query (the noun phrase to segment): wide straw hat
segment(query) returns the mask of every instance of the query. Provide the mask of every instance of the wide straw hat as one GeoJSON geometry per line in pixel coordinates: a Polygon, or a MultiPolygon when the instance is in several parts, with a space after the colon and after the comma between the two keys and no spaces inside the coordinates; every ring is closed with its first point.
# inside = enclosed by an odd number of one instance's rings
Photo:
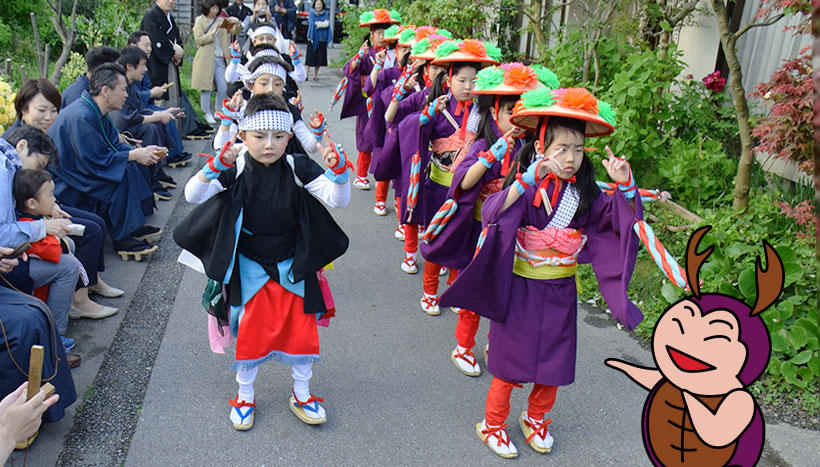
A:
{"type": "MultiPolygon", "coordinates": [[[[410,59],[414,60],[418,59],[428,61],[434,60],[436,56],[436,50],[438,46],[452,40],[451,38],[441,34],[435,33],[417,41],[412,46],[410,59]]],[[[400,40],[399,45],[404,45],[400,40]]]]}
{"type": "Polygon", "coordinates": [[[472,95],[520,95],[544,85],[552,90],[560,86],[557,76],[550,70],[540,65],[528,66],[516,62],[483,68],[477,73],[474,86],[472,90],[472,95]]]}
{"type": "Polygon", "coordinates": [[[472,39],[449,41],[439,45],[436,49],[435,58],[431,64],[439,66],[447,66],[459,62],[470,62],[491,65],[498,65],[500,58],[500,51],[495,45],[472,39]]]}
{"type": "Polygon", "coordinates": [[[412,47],[417,43],[423,39],[434,35],[443,36],[448,39],[452,39],[452,34],[445,29],[437,28],[427,25],[419,26],[414,29],[412,33],[405,31],[400,35],[398,45],[401,46],[412,47]]]}
{"type": "Polygon", "coordinates": [[[387,28],[384,33],[383,42],[397,42],[404,31],[413,31],[416,27],[412,25],[398,25],[394,24],[387,28]]]}
{"type": "Polygon", "coordinates": [[[384,25],[401,24],[401,17],[400,13],[394,10],[380,9],[375,9],[377,10],[363,12],[359,18],[360,23],[359,24],[360,27],[369,27],[379,25],[384,25]]]}
{"type": "Polygon", "coordinates": [[[614,130],[615,124],[615,113],[609,104],[595,98],[586,88],[570,88],[550,89],[546,87],[541,87],[524,93],[513,109],[513,114],[510,119],[513,124],[530,131],[537,131],[539,123],[543,120],[555,116],[578,119],[586,122],[585,136],[589,137],[610,135],[614,130]]]}

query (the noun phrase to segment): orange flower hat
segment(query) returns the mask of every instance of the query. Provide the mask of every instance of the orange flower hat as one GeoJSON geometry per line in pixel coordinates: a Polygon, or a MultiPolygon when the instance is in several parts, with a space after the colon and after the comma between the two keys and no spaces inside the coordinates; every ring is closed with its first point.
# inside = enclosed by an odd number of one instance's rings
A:
{"type": "Polygon", "coordinates": [[[515,125],[530,131],[536,131],[542,119],[547,119],[552,116],[557,116],[578,119],[586,122],[585,136],[589,137],[610,135],[614,130],[615,124],[615,113],[609,104],[596,98],[586,88],[570,88],[550,89],[545,85],[524,93],[514,107],[511,122],[515,125]]]}
{"type": "Polygon", "coordinates": [[[397,12],[399,11],[383,9],[375,9],[377,10],[363,12],[359,18],[360,23],[359,24],[360,27],[370,27],[378,25],[383,25],[400,24],[402,20],[401,15],[397,12]]]}

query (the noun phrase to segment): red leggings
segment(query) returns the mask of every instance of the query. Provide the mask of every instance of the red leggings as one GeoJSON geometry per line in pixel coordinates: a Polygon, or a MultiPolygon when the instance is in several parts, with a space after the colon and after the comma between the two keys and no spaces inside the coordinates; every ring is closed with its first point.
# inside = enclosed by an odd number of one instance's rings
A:
{"type": "Polygon", "coordinates": [[[473,312],[465,309],[460,310],[455,335],[458,345],[471,350],[475,345],[475,337],[479,327],[480,320],[480,316],[473,312]]]}
{"type": "MultiPolygon", "coordinates": [[[[432,295],[438,295],[439,276],[442,266],[439,265],[425,259],[425,263],[423,275],[423,288],[425,293],[432,295]]],[[[452,284],[456,279],[458,274],[457,270],[450,269],[450,274],[447,283],[452,284]]]]}
{"type": "Polygon", "coordinates": [[[376,181],[376,189],[375,198],[376,202],[386,202],[390,181],[376,181]]]}
{"type": "Polygon", "coordinates": [[[359,155],[357,159],[357,166],[356,175],[360,177],[367,177],[369,168],[370,167],[371,157],[372,154],[368,152],[359,152],[359,155]]]}
{"type": "Polygon", "coordinates": [[[418,249],[418,236],[419,224],[405,224],[405,246],[404,251],[409,254],[417,253],[418,249]]]}
{"type": "MultiPolygon", "coordinates": [[[[509,414],[510,408],[510,398],[513,387],[522,387],[521,385],[506,381],[497,377],[493,377],[487,398],[485,409],[485,417],[487,425],[496,426],[504,424],[509,414]]],[[[529,397],[529,403],[527,413],[529,417],[535,420],[540,420],[544,418],[545,414],[551,410],[555,402],[557,386],[546,385],[542,385],[535,383],[529,397]]]]}

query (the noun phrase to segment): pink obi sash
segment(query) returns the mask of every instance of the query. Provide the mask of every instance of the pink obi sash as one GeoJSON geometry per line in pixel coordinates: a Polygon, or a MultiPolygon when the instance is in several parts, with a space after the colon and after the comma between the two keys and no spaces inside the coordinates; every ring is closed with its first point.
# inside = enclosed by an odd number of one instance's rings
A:
{"type": "Polygon", "coordinates": [[[549,265],[554,266],[570,266],[576,264],[578,255],[587,240],[586,236],[581,234],[580,230],[568,228],[561,229],[550,227],[540,230],[532,226],[518,228],[516,235],[516,257],[527,262],[534,267],[549,265]]]}

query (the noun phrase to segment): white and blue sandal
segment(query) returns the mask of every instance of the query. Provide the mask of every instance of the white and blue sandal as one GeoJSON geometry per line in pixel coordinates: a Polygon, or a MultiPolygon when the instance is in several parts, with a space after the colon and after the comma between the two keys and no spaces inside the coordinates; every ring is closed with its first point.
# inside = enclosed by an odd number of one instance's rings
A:
{"type": "Polygon", "coordinates": [[[307,424],[315,425],[325,423],[327,420],[325,409],[318,403],[324,401],[324,400],[311,394],[307,401],[299,401],[294,392],[292,390],[292,396],[290,397],[289,404],[290,410],[302,421],[307,424]]]}
{"type": "Polygon", "coordinates": [[[232,407],[230,414],[230,419],[234,429],[241,431],[246,431],[252,428],[254,422],[255,398],[253,403],[245,401],[239,401],[238,396],[234,399],[230,399],[229,403],[232,407]]]}

